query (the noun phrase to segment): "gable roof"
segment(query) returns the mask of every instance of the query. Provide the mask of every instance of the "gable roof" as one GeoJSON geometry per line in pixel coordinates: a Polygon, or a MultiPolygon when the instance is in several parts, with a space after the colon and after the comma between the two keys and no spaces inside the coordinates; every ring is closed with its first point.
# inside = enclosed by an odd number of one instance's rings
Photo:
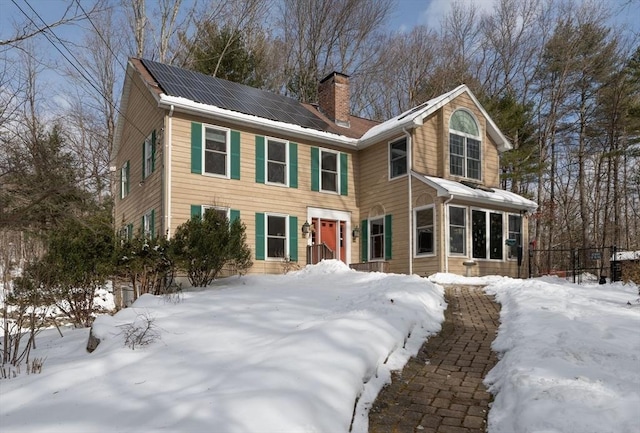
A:
{"type": "Polygon", "coordinates": [[[509,208],[534,212],[538,208],[536,203],[512,192],[496,188],[475,187],[451,180],[423,175],[413,172],[412,174],[421,181],[435,189],[439,197],[451,197],[481,204],[487,204],[500,205],[509,208]]]}
{"type": "Polygon", "coordinates": [[[509,141],[502,133],[468,87],[463,84],[448,92],[438,96],[428,101],[402,113],[395,117],[373,127],[361,137],[360,142],[362,148],[383,138],[389,138],[400,133],[404,129],[409,129],[423,124],[424,119],[434,113],[457,97],[463,94],[467,94],[472,100],[486,119],[487,123],[487,131],[498,146],[499,151],[504,151],[512,149],[512,145],[509,141]]]}
{"type": "MultiPolygon", "coordinates": [[[[169,110],[200,114],[234,124],[260,127],[275,134],[285,132],[295,137],[320,140],[337,146],[352,148],[363,148],[380,141],[402,134],[404,130],[412,129],[421,125],[424,119],[457,97],[465,93],[472,99],[487,121],[487,132],[497,144],[500,152],[513,148],[466,85],[462,85],[382,123],[350,115],[350,128],[337,125],[329,119],[314,105],[302,103],[292,98],[256,88],[145,59],[131,58],[128,63],[120,104],[122,113],[127,103],[134,72],[139,73],[145,85],[155,98],[159,106],[169,110]]],[[[116,155],[125,118],[121,115],[116,126],[112,156],[116,155]]]]}

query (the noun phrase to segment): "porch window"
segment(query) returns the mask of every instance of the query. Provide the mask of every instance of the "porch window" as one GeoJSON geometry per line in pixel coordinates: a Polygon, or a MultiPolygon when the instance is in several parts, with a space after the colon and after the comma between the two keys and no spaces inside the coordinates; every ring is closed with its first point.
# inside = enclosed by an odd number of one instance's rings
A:
{"type": "Polygon", "coordinates": [[[389,177],[392,178],[398,177],[407,174],[407,141],[405,137],[389,144],[389,177]]]}
{"type": "Polygon", "coordinates": [[[518,246],[522,246],[522,218],[520,215],[516,215],[510,214],[508,217],[508,239],[515,239],[515,245],[509,246],[507,253],[508,255],[508,259],[517,259],[518,251],[518,246]]]}
{"type": "Polygon", "coordinates": [[[502,213],[484,211],[484,210],[473,210],[472,211],[472,249],[474,258],[498,260],[503,260],[503,217],[502,213]]]}
{"type": "Polygon", "coordinates": [[[458,110],[451,115],[449,134],[450,132],[450,147],[449,151],[450,167],[450,174],[477,180],[481,180],[481,140],[478,126],[475,120],[471,114],[464,110],[458,110]]]}
{"type": "Polygon", "coordinates": [[[434,206],[428,206],[430,207],[420,208],[415,210],[415,215],[414,219],[415,223],[415,227],[416,255],[428,255],[434,253],[434,206]]]}
{"type": "Polygon", "coordinates": [[[466,255],[466,208],[462,207],[449,206],[449,251],[451,254],[466,255]]]}

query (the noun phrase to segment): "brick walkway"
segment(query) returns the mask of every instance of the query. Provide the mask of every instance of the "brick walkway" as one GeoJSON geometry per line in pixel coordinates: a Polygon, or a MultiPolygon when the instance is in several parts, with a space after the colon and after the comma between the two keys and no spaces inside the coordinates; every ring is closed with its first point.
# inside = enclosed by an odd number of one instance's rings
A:
{"type": "Polygon", "coordinates": [[[483,378],[497,361],[490,347],[495,336],[499,320],[499,307],[479,287],[467,286],[453,286],[445,289],[445,297],[449,305],[446,311],[442,331],[424,344],[417,356],[409,361],[401,373],[393,375],[392,383],[382,390],[369,412],[369,433],[485,433],[488,405],[491,397],[482,383],[483,378]]]}

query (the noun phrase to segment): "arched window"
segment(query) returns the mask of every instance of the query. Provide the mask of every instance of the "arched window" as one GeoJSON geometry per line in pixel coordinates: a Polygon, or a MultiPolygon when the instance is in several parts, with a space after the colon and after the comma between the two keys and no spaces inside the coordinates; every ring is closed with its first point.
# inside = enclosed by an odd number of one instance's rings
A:
{"type": "Polygon", "coordinates": [[[452,115],[450,121],[450,150],[449,154],[450,162],[450,174],[452,175],[481,180],[481,142],[479,128],[473,116],[468,112],[464,110],[457,110],[452,115]]]}

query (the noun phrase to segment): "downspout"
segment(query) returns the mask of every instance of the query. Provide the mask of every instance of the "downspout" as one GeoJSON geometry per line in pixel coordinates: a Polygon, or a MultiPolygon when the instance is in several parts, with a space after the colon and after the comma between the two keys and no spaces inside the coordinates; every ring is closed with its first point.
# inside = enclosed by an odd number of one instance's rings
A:
{"type": "Polygon", "coordinates": [[[448,266],[449,262],[448,258],[449,252],[449,247],[448,242],[449,236],[446,236],[449,218],[448,205],[453,199],[453,195],[449,195],[449,197],[443,204],[443,210],[444,218],[443,225],[445,236],[444,235],[445,241],[444,249],[445,267],[444,272],[448,274],[448,266]]]}
{"type": "Polygon", "coordinates": [[[403,131],[407,139],[407,154],[408,194],[408,216],[409,224],[408,228],[409,236],[409,275],[413,275],[413,231],[412,188],[412,140],[411,135],[406,128],[402,128],[403,131]]]}
{"type": "Polygon", "coordinates": [[[165,230],[167,238],[171,238],[171,217],[172,213],[171,198],[172,179],[171,178],[171,165],[172,157],[171,153],[172,145],[171,147],[172,131],[172,117],[174,110],[174,106],[172,103],[168,115],[167,133],[165,137],[165,170],[166,182],[164,194],[165,194],[165,216],[166,228],[165,230]]]}

